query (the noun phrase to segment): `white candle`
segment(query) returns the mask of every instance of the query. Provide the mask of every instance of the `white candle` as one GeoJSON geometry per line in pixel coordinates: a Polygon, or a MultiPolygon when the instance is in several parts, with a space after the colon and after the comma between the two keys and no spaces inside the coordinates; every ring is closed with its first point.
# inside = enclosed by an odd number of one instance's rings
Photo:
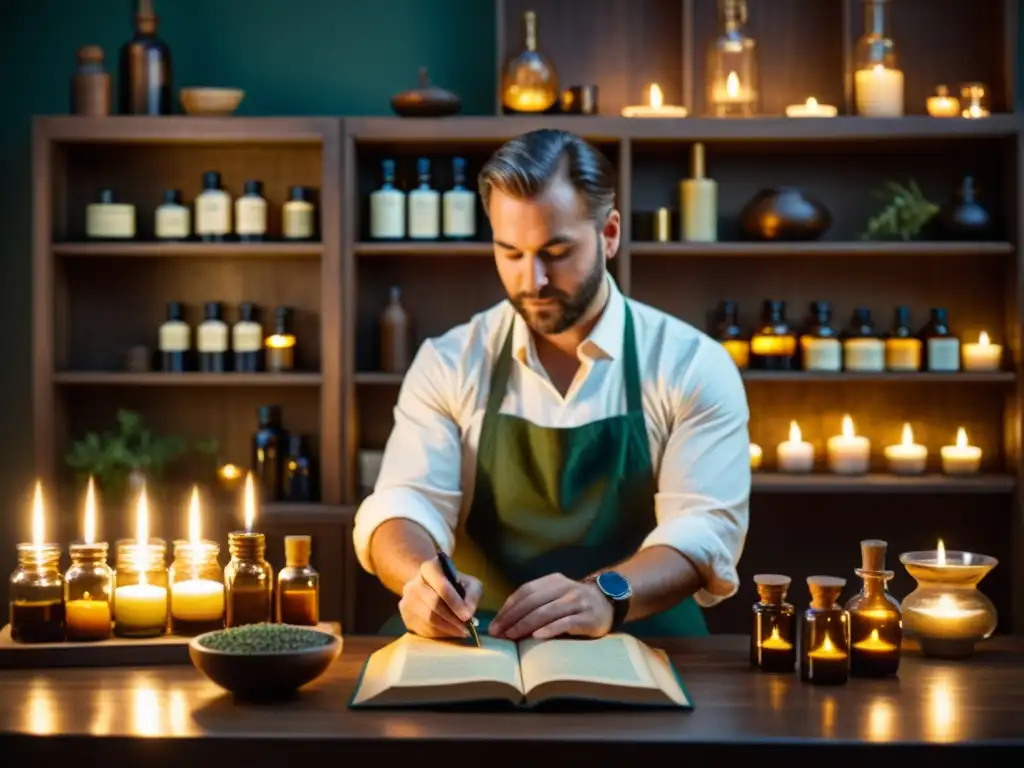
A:
{"type": "Polygon", "coordinates": [[[647,105],[629,106],[622,109],[622,116],[630,118],[647,118],[668,117],[685,118],[688,113],[685,107],[670,105],[665,105],[662,91],[657,83],[651,83],[648,88],[647,105]]]}
{"type": "Polygon", "coordinates": [[[791,421],[788,440],[778,444],[776,452],[777,469],[782,472],[801,473],[810,472],[813,467],[814,457],[814,448],[812,444],[802,440],[802,435],[799,426],[795,421],[791,421]]]}
{"type": "Polygon", "coordinates": [[[835,106],[823,104],[819,104],[814,97],[809,97],[804,104],[800,104],[790,105],[786,107],[786,116],[793,118],[810,118],[814,117],[829,118],[834,117],[839,113],[835,106]]]}
{"type": "Polygon", "coordinates": [[[177,620],[200,622],[219,620],[224,616],[224,583],[206,579],[188,579],[171,585],[171,615],[177,620]]]}
{"type": "Polygon", "coordinates": [[[828,461],[830,470],[839,474],[862,474],[867,472],[870,458],[870,441],[865,437],[856,435],[854,425],[851,417],[847,415],[843,417],[841,434],[829,438],[827,445],[828,461]]]}
{"type": "Polygon", "coordinates": [[[855,73],[855,86],[857,110],[860,115],[868,117],[898,117],[903,115],[904,79],[902,71],[887,68],[880,64],[871,68],[859,70],[855,73]]]}
{"type": "Polygon", "coordinates": [[[982,454],[980,447],[970,445],[964,428],[960,427],[957,433],[955,445],[941,447],[941,453],[943,472],[952,475],[961,475],[974,474],[979,471],[982,454]]]}
{"type": "Polygon", "coordinates": [[[116,587],[114,599],[114,615],[115,623],[142,629],[165,627],[167,616],[167,590],[163,587],[143,582],[136,584],[116,587]]]}
{"type": "Polygon", "coordinates": [[[899,475],[914,475],[923,473],[926,467],[928,450],[924,445],[914,443],[913,433],[910,424],[906,423],[903,428],[901,443],[884,447],[884,454],[887,460],[889,471],[899,475]]]}
{"type": "Polygon", "coordinates": [[[750,466],[751,470],[758,470],[762,464],[763,452],[762,447],[755,443],[750,443],[750,466]]]}
{"type": "Polygon", "coordinates": [[[720,82],[712,88],[712,102],[716,105],[744,105],[752,103],[756,98],[756,93],[748,84],[742,83],[736,71],[731,71],[727,77],[724,88],[720,82]]]}
{"type": "Polygon", "coordinates": [[[928,98],[926,102],[928,114],[933,117],[958,117],[960,114],[960,104],[958,98],[949,96],[947,86],[941,85],[936,88],[936,95],[928,98]]]}
{"type": "Polygon", "coordinates": [[[962,347],[962,366],[965,371],[979,372],[984,371],[996,371],[1000,369],[1002,354],[1002,345],[992,344],[986,331],[982,331],[979,335],[978,343],[965,343],[962,347]]]}

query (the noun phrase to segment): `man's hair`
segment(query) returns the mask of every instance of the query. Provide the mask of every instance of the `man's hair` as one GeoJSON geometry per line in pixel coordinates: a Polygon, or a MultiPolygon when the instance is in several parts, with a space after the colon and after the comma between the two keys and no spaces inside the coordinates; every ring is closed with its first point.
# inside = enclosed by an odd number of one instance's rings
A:
{"type": "Polygon", "coordinates": [[[520,199],[531,199],[543,193],[555,179],[564,173],[576,191],[582,194],[586,207],[587,217],[602,226],[615,204],[615,171],[608,159],[592,145],[577,135],[567,131],[551,129],[540,129],[519,136],[507,142],[495,152],[483,167],[478,177],[478,187],[485,211],[489,212],[490,195],[494,189],[520,199]]]}

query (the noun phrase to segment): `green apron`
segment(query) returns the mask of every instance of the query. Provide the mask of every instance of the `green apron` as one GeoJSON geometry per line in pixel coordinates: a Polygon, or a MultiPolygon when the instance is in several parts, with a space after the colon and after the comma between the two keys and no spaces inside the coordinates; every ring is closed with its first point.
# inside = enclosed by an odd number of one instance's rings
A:
{"type": "MultiPolygon", "coordinates": [[[[623,360],[627,413],[571,428],[541,427],[514,415],[499,413],[512,367],[513,332],[511,327],[495,365],[479,442],[474,497],[468,514],[457,532],[453,560],[458,571],[479,577],[485,587],[478,614],[483,627],[519,585],[552,573],[559,573],[577,580],[630,558],[657,524],[654,503],[656,485],[642,404],[641,386],[632,312],[625,306],[623,360]]],[[[707,635],[707,628],[701,611],[692,597],[657,615],[624,624],[621,630],[641,637],[670,637],[707,635]]],[[[398,615],[384,625],[384,634],[400,634],[405,629],[398,615]]]]}

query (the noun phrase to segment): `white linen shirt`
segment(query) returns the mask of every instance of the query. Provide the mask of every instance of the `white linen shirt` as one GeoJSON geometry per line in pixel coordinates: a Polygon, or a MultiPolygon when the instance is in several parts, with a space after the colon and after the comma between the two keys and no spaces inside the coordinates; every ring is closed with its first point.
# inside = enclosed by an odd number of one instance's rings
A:
{"type": "Polygon", "coordinates": [[[588,338],[577,347],[581,367],[563,399],[538,361],[530,329],[507,300],[442,335],[423,342],[403,382],[394,411],[394,427],[387,443],[374,492],[362,502],[356,514],[353,535],[356,554],[365,571],[375,573],[368,550],[373,531],[387,519],[404,518],[420,524],[449,555],[457,546],[455,531],[470,509],[475,481],[478,442],[487,402],[492,367],[503,346],[509,323],[513,322],[513,365],[500,411],[546,427],[575,427],[627,411],[622,360],[626,301],[633,313],[643,406],[657,488],[654,500],[657,523],[641,546],[668,545],[691,559],[705,585],[694,597],[707,608],[737,592],[737,565],[745,541],[751,480],[747,402],[740,374],[723,346],[687,323],[624,296],[609,275],[610,296],[605,309],[588,338]]]}

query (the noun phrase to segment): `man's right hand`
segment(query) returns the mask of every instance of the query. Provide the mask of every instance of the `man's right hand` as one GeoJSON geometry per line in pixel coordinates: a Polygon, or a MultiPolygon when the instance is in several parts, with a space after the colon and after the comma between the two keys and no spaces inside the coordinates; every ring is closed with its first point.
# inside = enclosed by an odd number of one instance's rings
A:
{"type": "Polygon", "coordinates": [[[446,637],[467,637],[469,633],[464,624],[474,615],[482,593],[482,584],[477,578],[459,573],[458,579],[465,589],[465,599],[461,598],[451,583],[447,580],[437,559],[431,558],[421,564],[418,575],[404,585],[399,606],[399,610],[407,630],[423,637],[441,638],[446,637]]]}

